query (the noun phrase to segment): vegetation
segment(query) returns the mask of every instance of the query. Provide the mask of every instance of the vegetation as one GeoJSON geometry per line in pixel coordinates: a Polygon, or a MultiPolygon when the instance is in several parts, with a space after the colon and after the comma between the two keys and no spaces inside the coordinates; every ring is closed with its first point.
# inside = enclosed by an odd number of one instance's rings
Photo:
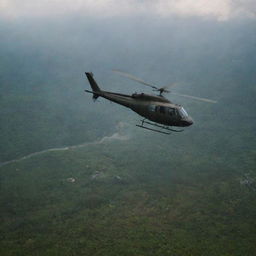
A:
{"type": "MultiPolygon", "coordinates": [[[[231,162],[228,168],[221,163],[221,159],[215,161],[215,166],[205,154],[198,159],[196,154],[192,152],[184,157],[181,153],[162,161],[163,155],[168,153],[162,148],[153,161],[145,157],[145,152],[135,151],[138,145],[132,141],[117,142],[86,146],[76,150],[46,153],[21,162],[8,165],[1,168],[1,255],[54,255],[58,254],[69,255],[160,255],[164,253],[168,255],[245,255],[252,255],[255,251],[255,218],[256,210],[254,206],[255,190],[251,186],[240,185],[241,175],[241,167],[231,162]],[[69,182],[70,177],[74,178],[76,182],[69,182]],[[143,161],[134,161],[137,157],[143,161]]],[[[255,152],[247,159],[241,156],[241,161],[251,161],[251,169],[255,164],[255,152]]],[[[154,154],[152,148],[148,154],[154,154]]]]}
{"type": "Polygon", "coordinates": [[[91,35],[101,35],[98,40],[78,36],[85,31],[70,29],[68,35],[61,27],[70,23],[66,21],[58,27],[51,26],[47,32],[36,32],[41,24],[30,27],[25,23],[15,27],[1,24],[0,31],[9,34],[0,41],[0,100],[0,158],[2,163],[51,148],[64,148],[60,150],[47,151],[22,160],[0,165],[0,256],[29,255],[117,255],[224,256],[256,255],[256,211],[255,198],[256,194],[255,91],[255,37],[249,32],[254,24],[203,24],[194,23],[182,33],[184,24],[178,22],[169,29],[177,36],[165,35],[166,27],[155,29],[159,24],[152,25],[157,36],[155,40],[151,33],[136,36],[129,31],[132,40],[119,46],[123,41],[117,38],[115,32],[119,25],[115,25],[110,38],[105,39],[106,46],[100,48],[104,32],[111,24],[106,23],[95,31],[90,30],[90,24],[84,24],[83,29],[91,35]],[[216,106],[173,98],[174,102],[182,103],[195,120],[195,124],[182,133],[167,136],[139,129],[133,126],[139,118],[132,112],[103,100],[93,103],[90,95],[84,95],[85,82],[82,74],[92,62],[90,69],[95,67],[96,78],[101,86],[104,77],[108,79],[102,88],[125,91],[119,80],[105,76],[103,66],[120,66],[132,73],[136,61],[137,75],[143,78],[151,74],[151,79],[165,85],[163,77],[187,80],[189,87],[181,84],[178,91],[219,100],[216,106]],[[117,132],[128,140],[110,139],[100,140],[117,132]],[[124,65],[111,56],[126,56],[126,50],[128,54],[124,65]],[[28,29],[26,40],[18,32],[28,29]],[[80,147],[65,147],[86,143],[80,147]],[[135,51],[129,54],[128,45],[135,51]],[[84,53],[85,45],[91,50],[84,53]],[[164,34],[166,40],[159,40],[164,34]],[[200,37],[203,31],[206,37],[200,37]],[[193,39],[188,36],[195,33],[193,39]],[[240,38],[247,38],[246,43],[240,38]],[[216,28],[213,32],[208,28],[216,28]]]}

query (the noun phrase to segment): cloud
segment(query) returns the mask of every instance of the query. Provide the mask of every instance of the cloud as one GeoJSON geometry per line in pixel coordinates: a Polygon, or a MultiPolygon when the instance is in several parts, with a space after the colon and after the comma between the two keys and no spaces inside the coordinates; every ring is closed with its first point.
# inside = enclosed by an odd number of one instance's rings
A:
{"type": "Polygon", "coordinates": [[[236,15],[245,16],[249,17],[254,18],[256,17],[256,1],[254,0],[232,0],[231,3],[232,8],[234,12],[236,15]]]}
{"type": "Polygon", "coordinates": [[[183,16],[208,16],[215,17],[218,19],[227,19],[230,15],[230,8],[229,1],[221,0],[208,1],[206,0],[196,0],[198,1],[190,0],[183,0],[181,1],[163,1],[158,5],[156,6],[159,13],[165,16],[171,14],[169,13],[177,14],[183,16]]]}
{"type": "Polygon", "coordinates": [[[102,17],[123,16],[142,14],[147,14],[167,17],[173,15],[177,15],[183,17],[193,16],[210,17],[220,20],[227,20],[233,17],[246,17],[255,18],[256,0],[174,0],[96,0],[21,0],[0,0],[0,15],[8,18],[31,17],[52,16],[69,14],[70,13],[82,13],[86,16],[102,17]]]}

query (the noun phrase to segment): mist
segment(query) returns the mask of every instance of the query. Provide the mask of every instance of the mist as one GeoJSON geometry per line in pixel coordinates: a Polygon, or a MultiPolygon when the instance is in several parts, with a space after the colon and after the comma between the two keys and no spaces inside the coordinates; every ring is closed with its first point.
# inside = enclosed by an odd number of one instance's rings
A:
{"type": "Polygon", "coordinates": [[[252,4],[249,0],[245,6],[236,1],[231,7],[211,6],[210,11],[195,8],[190,11],[173,11],[168,15],[158,6],[142,3],[141,8],[128,7],[120,13],[118,7],[113,11],[107,6],[76,10],[59,12],[53,8],[50,13],[34,8],[35,14],[28,15],[28,9],[9,9],[8,15],[0,16],[0,104],[1,108],[0,125],[0,168],[1,240],[1,255],[34,255],[51,255],[55,253],[65,255],[125,255],[204,255],[207,250],[207,255],[253,255],[255,251],[255,203],[255,142],[256,48],[255,15],[249,8],[252,4]],[[171,94],[165,96],[172,101],[183,106],[194,119],[194,124],[183,132],[168,136],[144,130],[135,126],[142,119],[136,113],[101,98],[94,103],[91,96],[83,91],[90,88],[84,72],[93,72],[96,80],[103,90],[130,94],[136,92],[152,93],[150,89],[113,73],[111,69],[120,69],[158,86],[176,83],[173,92],[216,100],[217,104],[204,103],[179,97],[171,94]],[[74,176],[74,185],[65,181],[74,176]]]}

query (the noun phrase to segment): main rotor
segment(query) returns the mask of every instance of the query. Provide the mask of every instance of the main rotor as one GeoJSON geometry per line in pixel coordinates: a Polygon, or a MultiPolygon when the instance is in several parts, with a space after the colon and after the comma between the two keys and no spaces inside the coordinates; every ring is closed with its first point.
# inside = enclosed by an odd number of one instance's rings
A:
{"type": "Polygon", "coordinates": [[[177,85],[177,83],[173,83],[166,86],[161,87],[157,87],[156,85],[145,82],[145,81],[130,74],[116,69],[111,70],[123,76],[135,81],[144,85],[150,87],[155,91],[159,92],[159,96],[163,97],[162,93],[171,93],[174,95],[189,98],[195,100],[197,100],[210,103],[217,103],[217,101],[205,98],[197,97],[189,95],[177,93],[175,93],[169,90],[168,89],[176,85],[177,85]]]}

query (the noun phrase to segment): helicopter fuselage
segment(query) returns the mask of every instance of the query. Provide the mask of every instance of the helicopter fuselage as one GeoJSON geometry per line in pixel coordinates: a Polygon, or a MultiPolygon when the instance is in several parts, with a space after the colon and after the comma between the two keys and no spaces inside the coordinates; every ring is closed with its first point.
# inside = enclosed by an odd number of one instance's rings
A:
{"type": "Polygon", "coordinates": [[[149,120],[163,125],[170,126],[184,127],[189,126],[193,124],[193,120],[188,115],[182,106],[175,104],[171,102],[167,99],[162,96],[157,96],[145,94],[143,93],[139,94],[135,93],[131,95],[122,94],[99,90],[100,91],[90,91],[86,90],[86,91],[94,94],[94,98],[102,97],[111,101],[129,108],[141,116],[149,120]]]}

